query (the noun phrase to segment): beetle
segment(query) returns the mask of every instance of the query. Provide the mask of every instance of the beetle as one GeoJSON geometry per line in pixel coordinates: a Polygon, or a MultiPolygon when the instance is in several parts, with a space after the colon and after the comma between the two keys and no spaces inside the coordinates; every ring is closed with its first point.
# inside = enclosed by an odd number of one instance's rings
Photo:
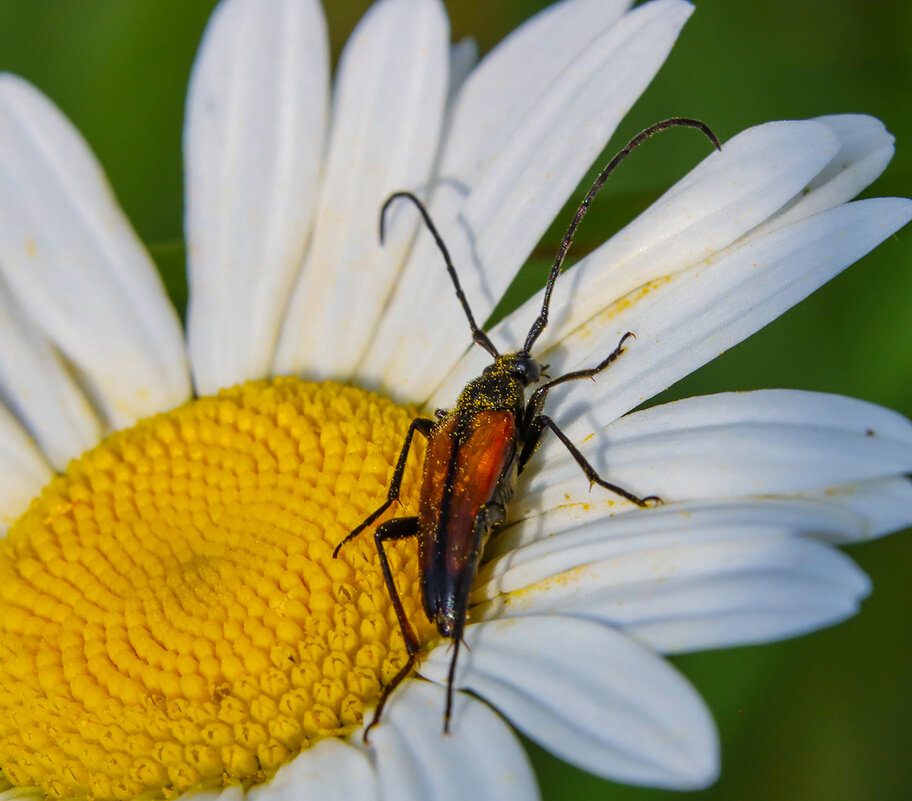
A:
{"type": "Polygon", "coordinates": [[[387,698],[415,667],[421,645],[402,607],[383,543],[417,537],[422,600],[425,613],[442,637],[453,640],[444,717],[444,733],[448,733],[452,711],[455,669],[468,613],[469,593],[488,539],[506,519],[506,508],[511,499],[515,478],[525,467],[548,429],[563,443],[589,481],[641,507],[661,502],[657,496],[641,497],[599,476],[595,469],[543,409],[549,391],[560,384],[597,376],[621,355],[632,332],[625,333],[613,351],[594,367],[569,372],[539,385],[526,401],[526,390],[545,376],[543,366],[530,354],[534,344],[547,325],[551,295],[573,237],[592,200],[611,173],[637,146],[658,132],[675,126],[700,129],[718,150],[722,146],[708,126],[698,120],[676,117],[654,124],[633,138],[603,169],[581,203],[561,243],[546,282],[541,310],[530,328],[521,350],[501,355],[486,333],[478,327],[447,249],[423,203],[410,191],[395,192],[384,202],[380,215],[380,239],[383,243],[385,214],[394,201],[405,198],[415,205],[439,249],[471,329],[473,342],[486,350],[495,360],[463,388],[453,411],[437,410],[434,419],[419,417],[412,420],[399,453],[385,501],[335,547],[333,555],[377,521],[398,498],[407,458],[416,433],[428,439],[420,491],[418,516],[391,518],[375,528],[374,538],[385,583],[395,611],[408,654],[406,662],[382,693],[363,740],[379,721],[387,698]]]}

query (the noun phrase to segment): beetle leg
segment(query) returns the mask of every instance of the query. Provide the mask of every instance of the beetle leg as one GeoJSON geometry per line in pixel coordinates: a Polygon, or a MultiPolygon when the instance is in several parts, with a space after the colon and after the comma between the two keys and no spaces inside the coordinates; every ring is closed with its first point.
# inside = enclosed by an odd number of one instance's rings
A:
{"type": "Polygon", "coordinates": [[[409,675],[415,664],[417,654],[420,649],[420,644],[405,614],[383,546],[384,542],[410,538],[418,535],[418,517],[404,517],[387,521],[378,527],[375,533],[375,541],[386,586],[397,617],[408,654],[406,662],[389,684],[383,689],[371,723],[366,728],[363,736],[364,742],[368,743],[369,732],[379,721],[387,699],[400,683],[409,675]]]}
{"type": "MultiPolygon", "coordinates": [[[[532,393],[526,408],[525,416],[527,424],[531,424],[535,417],[541,414],[549,390],[560,384],[585,378],[594,378],[599,373],[604,370],[625,351],[625,342],[631,337],[635,338],[634,334],[628,331],[621,338],[615,349],[601,362],[593,367],[570,372],[549,381],[538,388],[532,393]]],[[[520,466],[521,470],[525,460],[521,460],[520,466]]]]}
{"type": "Polygon", "coordinates": [[[432,420],[425,418],[415,418],[411,422],[398,458],[389,487],[386,501],[382,504],[340,542],[333,551],[333,558],[337,557],[339,550],[377,520],[398,498],[407,458],[415,431],[417,431],[427,438],[430,434],[434,424],[432,420]]]}
{"type": "Polygon", "coordinates": [[[630,501],[640,507],[649,507],[650,502],[658,503],[662,500],[656,496],[639,497],[619,486],[602,479],[583,455],[551,418],[545,415],[539,414],[531,422],[523,450],[520,457],[519,470],[521,470],[537,447],[546,428],[550,428],[565,446],[588,478],[591,484],[596,484],[630,501]]]}

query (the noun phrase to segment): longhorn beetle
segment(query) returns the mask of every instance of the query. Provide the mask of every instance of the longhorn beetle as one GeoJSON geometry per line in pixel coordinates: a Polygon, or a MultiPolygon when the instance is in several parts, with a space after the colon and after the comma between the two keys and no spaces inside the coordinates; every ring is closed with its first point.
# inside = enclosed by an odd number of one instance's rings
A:
{"type": "Polygon", "coordinates": [[[662,130],[680,126],[700,129],[718,150],[721,144],[705,123],[687,118],[671,118],[655,124],[635,136],[602,170],[577,210],[560,245],[546,284],[541,310],[530,328],[521,351],[501,355],[486,333],[477,326],[446,247],[424,205],[411,191],[394,192],[385,202],[380,212],[380,242],[384,239],[384,219],[389,206],[399,198],[413,202],[440,250],[470,327],[474,344],[482,346],[495,360],[464,388],[453,411],[436,410],[436,420],[420,417],[411,421],[393,473],[385,501],[337,545],[333,555],[370,526],[398,499],[406,460],[416,432],[428,439],[417,516],[393,518],[377,527],[374,536],[383,574],[408,653],[407,661],[383,691],[371,722],[365,730],[364,741],[379,719],[388,697],[413,669],[421,646],[405,614],[384,549],[385,542],[417,537],[423,608],[430,622],[434,622],[441,636],[453,640],[444,719],[444,733],[448,732],[452,709],[454,674],[467,616],[470,589],[488,537],[504,522],[516,475],[522,471],[548,428],[565,446],[590,481],[641,507],[661,500],[655,496],[640,497],[602,478],[543,409],[549,390],[570,381],[595,377],[619,357],[633,332],[624,333],[615,349],[595,367],[573,371],[544,382],[525,399],[526,388],[542,379],[543,368],[530,351],[547,324],[551,295],[573,237],[593,198],[616,167],[641,143],[662,130]]]}

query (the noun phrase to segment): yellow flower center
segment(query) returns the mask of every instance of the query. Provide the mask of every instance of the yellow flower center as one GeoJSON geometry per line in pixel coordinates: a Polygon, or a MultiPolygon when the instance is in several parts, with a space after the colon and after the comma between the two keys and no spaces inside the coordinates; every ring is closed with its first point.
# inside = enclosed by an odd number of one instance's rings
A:
{"type": "MultiPolygon", "coordinates": [[[[169,796],[194,788],[263,782],[291,757],[323,738],[351,733],[405,660],[406,651],[381,573],[372,537],[367,533],[332,557],[333,547],[381,502],[412,413],[378,396],[348,387],[285,378],[242,385],[115,433],[52,480],[0,545],[0,786],[36,786],[52,798],[124,799],[169,796]]],[[[424,643],[435,635],[419,604],[416,544],[402,541],[387,549],[406,612],[424,643]]],[[[421,459],[410,458],[397,514],[416,514],[421,459]]]]}

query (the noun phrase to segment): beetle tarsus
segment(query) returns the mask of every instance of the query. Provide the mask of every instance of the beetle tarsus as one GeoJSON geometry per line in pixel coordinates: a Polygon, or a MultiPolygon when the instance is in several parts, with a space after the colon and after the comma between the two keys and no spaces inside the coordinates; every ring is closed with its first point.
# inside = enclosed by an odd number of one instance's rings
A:
{"type": "Polygon", "coordinates": [[[380,698],[376,707],[371,721],[365,729],[362,737],[364,744],[370,744],[369,736],[371,731],[380,721],[383,710],[388,699],[392,693],[411,672],[413,670],[416,660],[416,653],[409,652],[406,662],[390,683],[385,686],[381,692],[380,698]]]}

